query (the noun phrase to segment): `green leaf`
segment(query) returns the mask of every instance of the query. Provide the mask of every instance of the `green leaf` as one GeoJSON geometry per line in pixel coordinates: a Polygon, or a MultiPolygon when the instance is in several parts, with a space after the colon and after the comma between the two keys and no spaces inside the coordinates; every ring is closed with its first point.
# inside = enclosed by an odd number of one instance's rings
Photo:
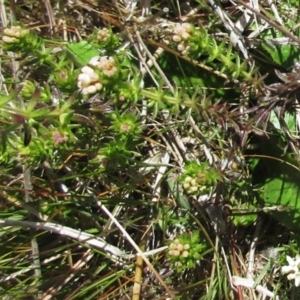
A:
{"type": "Polygon", "coordinates": [[[190,210],[191,208],[189,203],[187,200],[180,191],[178,185],[178,181],[175,174],[169,174],[168,177],[167,182],[171,192],[173,195],[179,207],[190,210]]]}
{"type": "Polygon", "coordinates": [[[281,177],[272,179],[265,185],[264,190],[265,206],[278,206],[278,209],[270,212],[273,216],[277,218],[281,223],[289,228],[294,229],[299,229],[300,213],[300,171],[294,172],[291,167],[290,170],[286,169],[285,173],[281,177]],[[295,175],[293,179],[291,179],[291,174],[295,175]],[[294,182],[296,178],[298,182],[294,182]]]}
{"type": "Polygon", "coordinates": [[[297,163],[289,154],[284,154],[284,150],[279,146],[282,142],[278,134],[267,139],[263,139],[261,145],[262,153],[267,158],[262,158],[254,171],[253,175],[254,181],[263,183],[262,187],[263,191],[262,195],[264,199],[265,206],[264,209],[269,211],[269,213],[279,220],[282,224],[291,229],[300,229],[300,171],[297,163]]]}
{"type": "Polygon", "coordinates": [[[292,65],[297,61],[299,60],[300,51],[299,47],[290,45],[273,45],[271,46],[266,43],[262,43],[262,48],[272,57],[273,61],[282,67],[287,68],[288,68],[292,65]]]}
{"type": "Polygon", "coordinates": [[[14,91],[13,91],[8,95],[6,95],[0,94],[0,107],[1,107],[11,101],[15,98],[17,93],[14,91]]]}
{"type": "Polygon", "coordinates": [[[278,117],[274,111],[272,111],[270,117],[270,121],[276,129],[282,132],[284,132],[285,129],[288,129],[292,134],[296,134],[296,130],[297,126],[296,122],[296,118],[294,114],[290,114],[286,112],[283,117],[283,120],[279,120],[278,117]]]}
{"type": "Polygon", "coordinates": [[[82,41],[80,42],[67,45],[67,50],[73,59],[75,64],[80,67],[87,65],[91,58],[96,57],[94,56],[99,56],[99,52],[98,50],[94,48],[92,44],[86,41],[82,41]]]}
{"type": "MultiPolygon", "coordinates": [[[[250,214],[246,213],[244,214],[238,215],[234,215],[232,219],[233,224],[237,227],[238,226],[248,226],[254,223],[257,219],[257,215],[256,213],[250,214]]],[[[256,207],[253,205],[249,203],[244,203],[238,207],[238,211],[239,210],[251,211],[251,209],[255,210],[256,207]]]]}
{"type": "Polygon", "coordinates": [[[59,117],[60,123],[63,125],[70,124],[71,121],[73,117],[73,114],[71,113],[62,113],[59,117]]]}
{"type": "Polygon", "coordinates": [[[61,106],[60,111],[63,112],[68,112],[68,113],[72,112],[71,109],[70,109],[74,102],[76,101],[77,97],[77,93],[74,93],[74,94],[70,96],[68,100],[61,106]]]}
{"type": "Polygon", "coordinates": [[[33,111],[30,113],[30,117],[34,119],[34,118],[43,117],[41,116],[46,116],[57,108],[53,107],[55,106],[47,106],[49,107],[44,107],[33,111]]]}

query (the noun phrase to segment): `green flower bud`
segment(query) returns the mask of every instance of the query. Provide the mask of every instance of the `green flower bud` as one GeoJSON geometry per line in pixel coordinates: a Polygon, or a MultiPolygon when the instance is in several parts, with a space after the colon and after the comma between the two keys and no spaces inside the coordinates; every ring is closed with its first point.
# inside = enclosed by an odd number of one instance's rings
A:
{"type": "Polygon", "coordinates": [[[26,99],[30,99],[33,95],[36,89],[36,87],[34,83],[32,81],[26,80],[25,82],[21,83],[22,87],[21,92],[20,91],[21,96],[25,98],[26,99]]]}

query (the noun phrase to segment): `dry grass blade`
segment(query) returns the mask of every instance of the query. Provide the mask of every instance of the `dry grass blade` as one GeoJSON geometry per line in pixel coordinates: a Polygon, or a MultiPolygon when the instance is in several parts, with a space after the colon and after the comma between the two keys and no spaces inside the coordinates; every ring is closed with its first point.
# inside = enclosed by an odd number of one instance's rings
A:
{"type": "Polygon", "coordinates": [[[258,11],[253,8],[243,1],[239,0],[235,0],[238,1],[236,2],[242,5],[250,11],[258,16],[265,21],[274,28],[275,28],[282,32],[285,36],[290,38],[293,41],[299,45],[300,43],[300,39],[297,37],[284,26],[279,24],[275,21],[272,20],[272,16],[271,18],[270,15],[266,16],[262,14],[258,11]]]}
{"type": "MultiPolygon", "coordinates": [[[[30,231],[31,239],[32,259],[32,264],[35,274],[36,280],[40,280],[42,274],[41,272],[41,268],[40,255],[39,246],[37,240],[35,236],[35,232],[31,230],[30,231]]],[[[32,200],[30,194],[32,190],[31,173],[31,168],[26,168],[28,167],[23,166],[24,179],[25,199],[25,203],[29,203],[33,201],[32,200]]],[[[29,214],[29,220],[32,221],[32,215],[29,214]]],[[[37,295],[39,297],[41,293],[38,290],[37,295]]]]}
{"type": "MultiPolygon", "coordinates": [[[[81,269],[85,267],[89,261],[93,258],[94,254],[92,250],[88,249],[83,255],[76,263],[66,275],[65,278],[60,278],[58,282],[53,286],[43,293],[43,295],[38,299],[43,300],[47,300],[51,299],[71,280],[76,276],[76,272],[81,269]]],[[[68,296],[71,298],[72,296],[73,295],[68,296]]]]}
{"type": "Polygon", "coordinates": [[[49,0],[43,0],[45,5],[48,16],[51,32],[57,31],[56,30],[57,25],[56,23],[53,11],[51,4],[49,0]]]}
{"type": "Polygon", "coordinates": [[[108,253],[112,255],[111,259],[114,260],[113,256],[118,257],[122,259],[130,259],[134,257],[134,255],[130,255],[125,253],[118,248],[114,246],[110,245],[103,239],[99,238],[87,233],[72,228],[49,222],[44,223],[24,221],[18,221],[6,219],[7,220],[0,220],[0,226],[18,226],[26,228],[33,228],[37,230],[46,230],[50,232],[53,232],[57,234],[77,240],[82,243],[101,249],[108,253]]]}

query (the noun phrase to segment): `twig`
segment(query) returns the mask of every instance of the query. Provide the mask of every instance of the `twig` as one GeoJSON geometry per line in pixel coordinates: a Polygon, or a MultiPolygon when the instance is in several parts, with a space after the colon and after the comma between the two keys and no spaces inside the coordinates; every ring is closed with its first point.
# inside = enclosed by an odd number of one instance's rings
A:
{"type": "MultiPolygon", "coordinates": [[[[134,283],[132,291],[132,300],[139,300],[141,295],[142,278],[143,274],[143,258],[140,256],[139,255],[136,259],[135,270],[135,274],[134,283]]],[[[142,239],[140,248],[144,251],[146,247],[146,242],[147,240],[145,235],[142,239]]]]}
{"type": "Polygon", "coordinates": [[[102,201],[97,201],[98,206],[102,209],[105,213],[115,224],[122,233],[126,239],[127,239],[137,252],[137,255],[140,255],[153,273],[168,293],[171,298],[175,299],[175,295],[165,283],[159,274],[145,255],[131,237],[122,226],[114,217],[110,212],[101,202],[102,201]]]}
{"type": "MultiPolygon", "coordinates": [[[[111,255],[124,259],[128,260],[134,257],[136,255],[129,255],[122,251],[118,248],[107,243],[104,239],[100,238],[88,233],[65,226],[49,222],[42,223],[38,222],[20,221],[13,220],[9,219],[0,219],[0,226],[19,226],[25,228],[32,228],[38,230],[44,230],[77,240],[90,246],[103,250],[107,252],[111,255]]],[[[115,262],[116,258],[111,257],[115,262]]]]}
{"type": "Polygon", "coordinates": [[[9,1],[10,5],[9,9],[10,15],[10,20],[11,24],[14,24],[17,20],[16,13],[17,15],[16,11],[17,11],[16,5],[17,7],[15,0],[11,0],[9,1]]]}

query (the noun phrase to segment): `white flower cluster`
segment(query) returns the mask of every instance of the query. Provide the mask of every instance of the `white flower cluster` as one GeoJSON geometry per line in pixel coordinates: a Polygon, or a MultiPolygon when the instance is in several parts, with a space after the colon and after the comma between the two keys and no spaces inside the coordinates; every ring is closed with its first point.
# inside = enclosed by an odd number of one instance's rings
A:
{"type": "Polygon", "coordinates": [[[189,254],[188,250],[190,249],[190,245],[188,244],[187,244],[182,245],[178,239],[175,239],[169,246],[169,255],[174,256],[180,256],[180,255],[185,258],[189,256],[189,254]]]}
{"type": "Polygon", "coordinates": [[[110,33],[109,29],[105,28],[103,28],[99,30],[97,36],[97,40],[104,42],[108,40],[110,37],[110,33]]]}
{"type": "Polygon", "coordinates": [[[84,66],[81,70],[81,72],[78,77],[78,88],[82,90],[82,94],[86,95],[89,94],[93,94],[102,89],[102,85],[99,74],[97,73],[97,69],[102,72],[105,76],[110,77],[114,76],[118,71],[117,66],[116,68],[116,63],[113,57],[108,57],[104,56],[104,57],[97,56],[92,58],[89,62],[89,66],[84,66]]]}
{"type": "Polygon", "coordinates": [[[86,66],[84,66],[81,70],[81,72],[78,77],[78,88],[80,88],[82,92],[82,94],[86,95],[89,94],[93,94],[98,91],[102,89],[102,85],[99,80],[99,76],[92,67],[86,66]]]}
{"type": "Polygon", "coordinates": [[[183,54],[186,54],[189,49],[189,47],[187,43],[188,39],[191,37],[192,31],[193,28],[191,24],[187,23],[184,23],[180,24],[176,24],[176,26],[174,30],[174,34],[172,38],[173,41],[179,43],[177,47],[178,51],[179,51],[183,54]]]}
{"type": "Polygon", "coordinates": [[[3,41],[7,43],[13,43],[17,41],[20,37],[22,37],[28,33],[28,30],[24,29],[20,26],[11,26],[13,27],[4,29],[4,34],[2,38],[3,41]]]}
{"type": "Polygon", "coordinates": [[[294,260],[292,257],[288,256],[286,256],[286,259],[288,263],[288,266],[283,266],[281,270],[283,274],[288,274],[287,277],[288,280],[295,280],[295,285],[297,288],[300,284],[300,255],[296,255],[296,257],[294,260]]]}
{"type": "Polygon", "coordinates": [[[200,185],[196,178],[193,178],[189,176],[188,176],[184,179],[183,186],[185,190],[186,190],[187,194],[193,194],[199,191],[201,191],[205,190],[206,186],[200,185]]]}
{"type": "Polygon", "coordinates": [[[98,57],[94,57],[90,60],[89,64],[96,67],[100,69],[104,75],[108,77],[112,77],[118,73],[118,69],[117,68],[116,63],[113,57],[102,56],[96,56],[98,57]]]}

